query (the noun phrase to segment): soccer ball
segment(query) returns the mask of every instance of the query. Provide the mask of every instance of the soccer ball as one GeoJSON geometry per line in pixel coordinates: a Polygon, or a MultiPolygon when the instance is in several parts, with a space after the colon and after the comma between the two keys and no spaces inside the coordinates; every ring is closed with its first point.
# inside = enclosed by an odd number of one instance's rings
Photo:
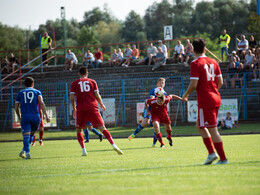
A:
{"type": "Polygon", "coordinates": [[[163,88],[161,87],[157,87],[154,92],[154,94],[158,97],[162,97],[163,96],[165,92],[163,88]]]}

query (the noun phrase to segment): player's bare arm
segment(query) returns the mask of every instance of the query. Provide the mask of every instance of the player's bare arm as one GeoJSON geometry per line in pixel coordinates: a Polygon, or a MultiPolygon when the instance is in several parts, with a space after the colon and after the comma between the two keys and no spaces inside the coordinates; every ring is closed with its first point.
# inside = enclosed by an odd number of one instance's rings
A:
{"type": "Polygon", "coordinates": [[[195,90],[196,90],[198,84],[198,80],[192,79],[191,78],[190,83],[188,89],[187,89],[182,98],[185,100],[183,101],[187,101],[188,99],[189,94],[190,94],[195,90]]]}
{"type": "Polygon", "coordinates": [[[72,107],[74,112],[73,113],[73,117],[75,120],[76,116],[76,112],[75,99],[75,94],[71,93],[70,95],[70,99],[72,107]]]}
{"type": "Polygon", "coordinates": [[[145,106],[147,111],[147,115],[150,116],[151,115],[149,109],[149,105],[147,103],[147,99],[145,102],[145,106]]]}
{"type": "Polygon", "coordinates": [[[49,122],[50,122],[50,119],[47,113],[46,107],[44,102],[43,101],[42,96],[38,96],[38,100],[40,107],[43,112],[43,115],[47,116],[46,117],[46,121],[49,122]]]}
{"type": "Polygon", "coordinates": [[[173,99],[178,100],[185,101],[183,98],[173,94],[172,95],[168,95],[173,99]]]}
{"type": "Polygon", "coordinates": [[[217,77],[217,82],[218,90],[222,87],[223,83],[223,79],[222,76],[218,76],[220,77],[217,77]]]}
{"type": "Polygon", "coordinates": [[[20,107],[20,103],[16,102],[15,105],[15,109],[16,115],[17,115],[19,120],[21,121],[21,117],[19,107],[20,107]]]}
{"type": "Polygon", "coordinates": [[[103,109],[105,112],[106,108],[104,104],[103,105],[102,99],[98,91],[95,91],[95,95],[97,100],[100,105],[101,109],[103,109]]]}

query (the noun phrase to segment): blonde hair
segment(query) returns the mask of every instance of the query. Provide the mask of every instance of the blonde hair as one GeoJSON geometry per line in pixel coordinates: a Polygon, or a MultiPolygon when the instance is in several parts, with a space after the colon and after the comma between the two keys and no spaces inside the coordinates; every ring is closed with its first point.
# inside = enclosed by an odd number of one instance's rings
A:
{"type": "Polygon", "coordinates": [[[158,82],[161,81],[165,81],[167,79],[163,78],[159,78],[158,81],[158,82]]]}

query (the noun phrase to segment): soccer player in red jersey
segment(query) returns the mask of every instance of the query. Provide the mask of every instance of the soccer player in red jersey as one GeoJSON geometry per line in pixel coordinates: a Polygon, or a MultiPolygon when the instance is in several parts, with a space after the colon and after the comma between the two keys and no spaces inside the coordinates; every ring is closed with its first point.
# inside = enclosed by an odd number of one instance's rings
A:
{"type": "Polygon", "coordinates": [[[172,136],[171,122],[168,115],[167,110],[167,105],[172,99],[183,100],[182,98],[176,95],[169,95],[167,96],[163,95],[163,96],[151,99],[147,99],[145,102],[145,104],[148,115],[149,117],[151,114],[151,119],[155,132],[157,138],[161,144],[161,147],[165,147],[165,146],[162,139],[162,135],[160,132],[160,124],[164,124],[166,128],[167,134],[168,134],[167,138],[169,142],[169,145],[172,146],[172,140],[171,136],[172,136]],[[149,106],[151,107],[149,111],[149,106]]]}
{"type": "Polygon", "coordinates": [[[228,164],[228,160],[226,158],[221,137],[218,131],[217,124],[217,117],[219,108],[221,104],[221,99],[219,91],[223,84],[223,80],[220,68],[215,60],[205,56],[206,42],[202,39],[197,39],[193,41],[194,51],[196,58],[190,65],[191,69],[190,74],[190,83],[188,88],[184,94],[182,99],[188,100],[188,96],[195,90],[197,91],[198,115],[198,120],[196,126],[198,130],[209,153],[208,157],[204,163],[204,165],[210,164],[220,156],[220,160],[215,164],[228,164]],[[214,145],[218,155],[215,153],[213,145],[214,145]]]}
{"type": "MultiPolygon", "coordinates": [[[[42,142],[44,132],[44,128],[43,117],[40,107],[40,104],[39,106],[39,112],[41,120],[39,127],[39,142],[40,146],[43,146],[43,140],[42,142]]],[[[35,134],[32,142],[32,146],[35,146],[35,134]]]]}
{"type": "Polygon", "coordinates": [[[82,150],[82,156],[87,156],[87,152],[85,148],[84,139],[82,133],[87,121],[88,121],[92,124],[94,128],[98,128],[103,134],[106,138],[111,144],[114,150],[120,155],[124,154],[115,144],[112,137],[109,132],[106,128],[104,124],[103,120],[99,112],[98,106],[98,102],[102,110],[106,110],[104,103],[103,105],[102,99],[99,93],[98,87],[96,81],[91,79],[87,78],[88,74],[88,71],[86,67],[81,67],[79,70],[80,79],[74,81],[71,85],[70,99],[74,112],[74,116],[76,119],[76,125],[77,135],[78,141],[81,146],[82,150]],[[77,106],[76,108],[75,101],[75,96],[77,101],[77,106]]]}

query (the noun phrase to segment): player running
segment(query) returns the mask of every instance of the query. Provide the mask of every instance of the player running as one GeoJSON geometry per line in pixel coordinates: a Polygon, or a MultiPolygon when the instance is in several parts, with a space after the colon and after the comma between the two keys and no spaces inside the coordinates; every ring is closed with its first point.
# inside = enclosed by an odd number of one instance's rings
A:
{"type": "MultiPolygon", "coordinates": [[[[130,141],[135,138],[136,135],[144,128],[149,124],[152,126],[152,124],[150,122],[151,116],[148,116],[146,108],[144,108],[143,117],[141,124],[139,124],[135,131],[134,132],[134,133],[129,136],[128,139],[130,141]]],[[[156,97],[155,93],[155,89],[158,87],[164,88],[165,84],[165,78],[159,78],[157,82],[157,87],[151,90],[149,95],[149,99],[152,99],[156,97]]],[[[157,141],[156,135],[154,132],[154,136],[152,148],[153,146],[154,148],[157,141]]],[[[165,94],[166,95],[167,95],[166,91],[165,94]]]]}
{"type": "Polygon", "coordinates": [[[193,41],[194,51],[196,58],[191,64],[190,81],[189,87],[182,97],[186,100],[188,100],[188,96],[195,90],[197,91],[198,114],[198,118],[196,126],[200,134],[207,149],[209,154],[204,164],[205,165],[211,164],[215,160],[219,157],[215,152],[213,145],[214,144],[216,150],[220,157],[220,160],[215,164],[228,164],[223,147],[223,143],[217,127],[217,117],[219,108],[221,104],[221,98],[218,90],[220,89],[223,84],[223,80],[221,72],[219,66],[215,60],[205,56],[205,52],[206,42],[202,39],[197,39],[193,41]]]}
{"type": "Polygon", "coordinates": [[[169,145],[172,146],[172,135],[171,122],[168,115],[167,109],[167,105],[172,99],[181,100],[183,101],[184,100],[180,97],[176,95],[169,95],[167,96],[163,95],[163,96],[151,99],[146,100],[145,103],[145,107],[147,111],[148,116],[151,116],[151,121],[153,125],[155,131],[156,137],[159,141],[161,143],[161,147],[165,147],[165,146],[162,139],[162,135],[160,132],[160,124],[164,124],[166,128],[167,134],[168,134],[167,138],[169,142],[169,145]]]}
{"type": "Polygon", "coordinates": [[[19,156],[23,158],[30,159],[31,159],[30,152],[30,145],[35,133],[38,129],[40,122],[39,105],[46,117],[47,122],[51,121],[50,120],[47,114],[45,105],[43,101],[42,95],[40,91],[33,88],[34,86],[34,79],[31,77],[27,77],[24,82],[26,88],[20,91],[17,95],[15,105],[15,110],[18,117],[20,121],[23,137],[23,148],[19,156]],[[21,105],[21,115],[19,108],[21,105]]]}
{"type": "Polygon", "coordinates": [[[99,112],[98,102],[102,110],[106,110],[106,108],[102,101],[102,99],[99,93],[98,87],[96,81],[91,79],[87,78],[88,74],[88,71],[86,67],[81,67],[79,70],[80,79],[76,80],[71,84],[71,88],[70,99],[74,112],[73,116],[76,118],[76,128],[78,141],[82,149],[82,156],[87,156],[87,152],[85,148],[84,140],[82,132],[88,120],[95,128],[97,127],[111,144],[113,148],[119,155],[123,155],[123,152],[118,148],[114,142],[112,137],[109,132],[106,128],[104,124],[103,120],[99,112]],[[77,107],[76,109],[75,102],[75,96],[77,100],[77,107]]]}
{"type": "Polygon", "coordinates": [[[102,134],[99,133],[88,120],[83,130],[84,131],[85,139],[86,139],[85,143],[88,143],[89,141],[89,130],[90,130],[95,134],[99,136],[100,142],[102,142],[103,138],[102,134]]]}
{"type": "MultiPolygon", "coordinates": [[[[40,108],[40,104],[39,106],[39,112],[41,120],[39,128],[39,142],[40,146],[43,146],[43,140],[42,142],[44,131],[44,126],[42,113],[40,108]]],[[[32,142],[32,146],[35,146],[35,137],[36,137],[34,133],[34,137],[32,142]]]]}

